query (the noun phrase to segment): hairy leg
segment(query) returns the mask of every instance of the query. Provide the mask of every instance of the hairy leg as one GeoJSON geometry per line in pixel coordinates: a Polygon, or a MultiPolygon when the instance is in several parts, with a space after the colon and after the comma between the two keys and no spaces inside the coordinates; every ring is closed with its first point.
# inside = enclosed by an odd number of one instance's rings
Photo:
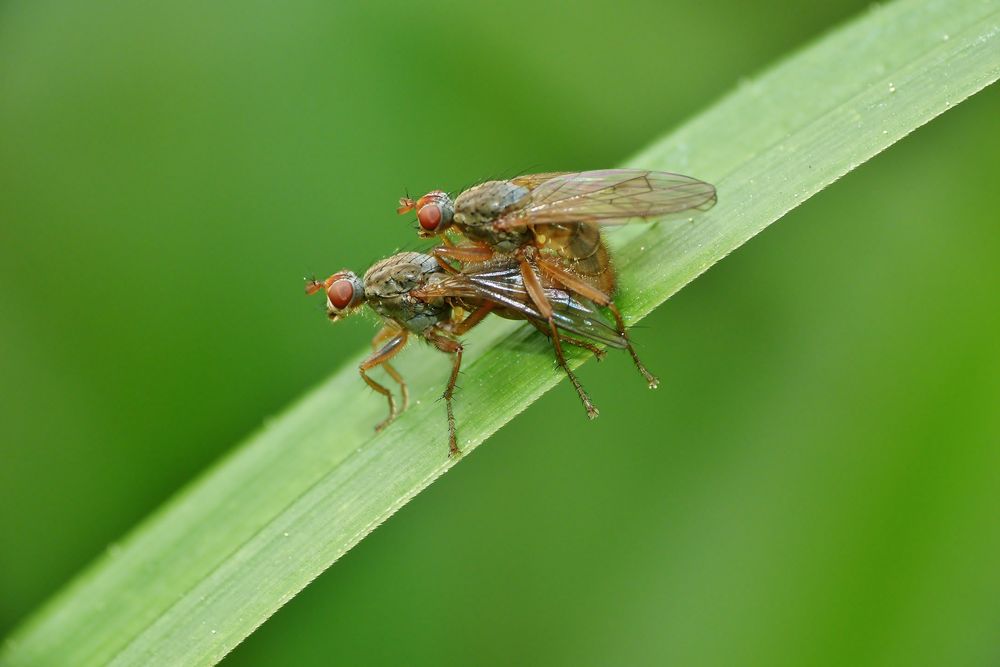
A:
{"type": "Polygon", "coordinates": [[[560,335],[552,316],[552,308],[545,294],[544,289],[533,265],[523,253],[519,252],[517,256],[525,287],[530,297],[542,316],[546,319],[557,361],[567,375],[585,408],[589,418],[594,420],[600,413],[567,363],[562,348],[560,335]]]}
{"type": "Polygon", "coordinates": [[[452,401],[456,384],[462,361],[463,347],[461,343],[449,337],[446,332],[434,327],[424,333],[425,338],[438,349],[453,356],[453,366],[446,389],[443,396],[446,402],[446,406],[449,430],[449,450],[451,457],[460,454],[457,442],[456,424],[452,401]]]}
{"type": "Polygon", "coordinates": [[[620,312],[610,296],[590,285],[556,261],[543,257],[538,259],[539,270],[545,275],[557,283],[603,307],[607,307],[612,313],[615,319],[618,331],[625,340],[627,348],[638,370],[647,382],[649,388],[656,388],[659,382],[658,378],[649,372],[643,364],[633,346],[626,329],[620,312]]]}
{"type": "Polygon", "coordinates": [[[362,378],[372,389],[386,397],[389,405],[389,414],[387,418],[375,426],[375,430],[380,431],[395,419],[398,415],[391,391],[368,376],[366,372],[376,367],[386,364],[390,359],[401,351],[406,344],[408,335],[405,330],[396,330],[395,334],[391,336],[386,343],[360,364],[359,371],[362,378]]]}

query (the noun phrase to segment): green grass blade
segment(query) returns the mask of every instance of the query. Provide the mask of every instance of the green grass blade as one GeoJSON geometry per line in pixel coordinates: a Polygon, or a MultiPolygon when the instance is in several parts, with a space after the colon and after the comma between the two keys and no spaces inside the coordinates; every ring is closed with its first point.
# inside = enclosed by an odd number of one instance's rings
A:
{"type": "MultiPolygon", "coordinates": [[[[438,400],[449,365],[443,355],[424,350],[410,355],[405,367],[416,404],[390,428],[375,437],[371,428],[385,414],[383,401],[364,389],[353,364],[343,368],[187,488],[55,597],[5,643],[0,656],[3,665],[212,664],[222,657],[321,572],[455,462],[448,459],[444,407],[438,400]]],[[[633,166],[689,173],[717,184],[720,204],[694,221],[631,226],[613,234],[622,274],[622,307],[633,322],[646,314],[687,283],[791,209],[921,125],[1000,77],[1000,2],[978,0],[904,1],[877,8],[805,49],[739,89],[628,163],[633,166]]],[[[497,320],[471,336],[457,411],[461,446],[469,451],[563,378],[553,365],[547,342],[524,326],[497,320]]],[[[646,391],[637,376],[632,391],[646,391]]],[[[624,355],[611,363],[630,363],[624,355]]]]}

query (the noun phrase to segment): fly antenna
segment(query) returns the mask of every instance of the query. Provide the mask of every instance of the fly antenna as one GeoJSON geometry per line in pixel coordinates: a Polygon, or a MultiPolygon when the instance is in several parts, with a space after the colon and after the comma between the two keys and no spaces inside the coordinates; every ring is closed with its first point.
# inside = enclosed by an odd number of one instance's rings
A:
{"type": "Polygon", "coordinates": [[[411,198],[407,195],[406,197],[400,198],[399,203],[397,210],[397,214],[405,214],[415,209],[417,203],[411,198]]]}

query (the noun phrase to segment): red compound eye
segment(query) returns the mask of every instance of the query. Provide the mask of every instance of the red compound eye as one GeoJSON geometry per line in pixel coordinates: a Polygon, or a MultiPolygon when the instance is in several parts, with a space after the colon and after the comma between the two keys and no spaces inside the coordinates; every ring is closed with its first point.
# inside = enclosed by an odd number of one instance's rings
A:
{"type": "Polygon", "coordinates": [[[437,229],[441,222],[442,216],[441,210],[439,206],[435,204],[427,204],[419,209],[417,216],[420,225],[422,229],[429,232],[433,232],[437,229]]]}
{"type": "Polygon", "coordinates": [[[342,310],[348,306],[352,301],[354,296],[354,287],[350,280],[341,279],[332,283],[326,292],[333,307],[338,310],[342,310]]]}

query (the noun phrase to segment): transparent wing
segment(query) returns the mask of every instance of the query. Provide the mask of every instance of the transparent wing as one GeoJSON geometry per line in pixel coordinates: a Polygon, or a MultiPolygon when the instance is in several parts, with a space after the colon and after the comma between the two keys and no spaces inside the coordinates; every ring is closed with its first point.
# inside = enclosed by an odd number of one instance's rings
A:
{"type": "Polygon", "coordinates": [[[614,169],[560,174],[541,180],[532,190],[529,204],[499,219],[495,225],[500,229],[509,229],[538,224],[570,224],[588,222],[598,222],[602,224],[621,224],[635,218],[649,219],[686,211],[702,211],[710,209],[717,201],[715,186],[688,176],[664,172],[628,169],[614,169]]]}
{"type": "Polygon", "coordinates": [[[548,172],[544,173],[523,175],[510,179],[511,182],[531,190],[535,189],[545,182],[557,177],[561,177],[571,175],[571,172],[548,172]]]}
{"type": "MultiPolygon", "coordinates": [[[[533,303],[525,287],[517,264],[504,263],[500,266],[485,267],[465,273],[450,275],[415,292],[421,298],[444,298],[477,299],[490,301],[519,316],[539,322],[546,321],[533,303]]],[[[626,342],[616,329],[607,322],[598,308],[590,301],[561,290],[549,287],[544,290],[553,310],[553,318],[558,329],[617,348],[626,348],[626,342]]]]}

